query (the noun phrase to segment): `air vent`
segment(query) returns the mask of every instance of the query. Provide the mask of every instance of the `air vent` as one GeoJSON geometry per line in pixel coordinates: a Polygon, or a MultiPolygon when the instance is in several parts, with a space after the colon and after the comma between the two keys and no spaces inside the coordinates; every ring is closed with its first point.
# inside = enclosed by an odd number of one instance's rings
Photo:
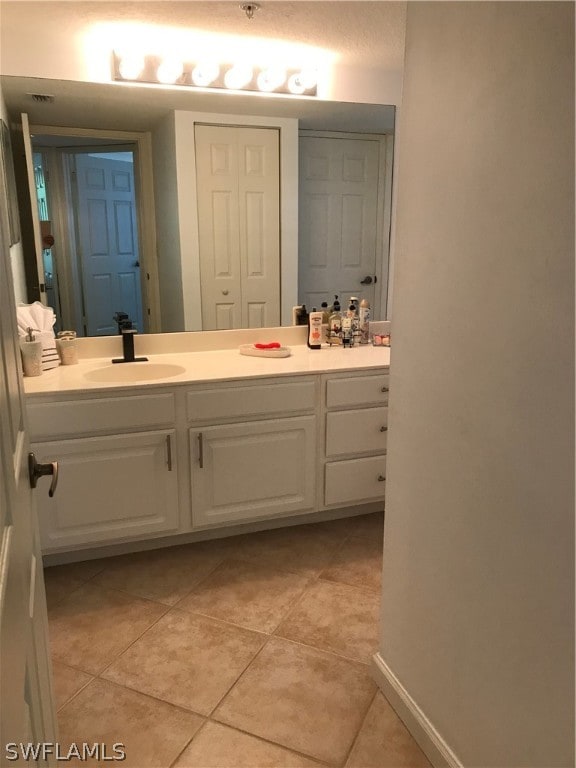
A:
{"type": "Polygon", "coordinates": [[[29,96],[37,103],[52,103],[55,99],[55,95],[45,94],[37,94],[31,93],[33,94],[26,94],[29,96]]]}

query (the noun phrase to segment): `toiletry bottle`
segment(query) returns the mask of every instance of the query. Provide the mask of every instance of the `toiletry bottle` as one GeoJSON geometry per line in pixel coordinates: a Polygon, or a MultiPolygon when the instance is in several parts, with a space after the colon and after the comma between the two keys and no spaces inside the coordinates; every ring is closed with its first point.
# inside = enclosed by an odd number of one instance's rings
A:
{"type": "MultiPolygon", "coordinates": [[[[345,317],[350,320],[350,333],[351,339],[349,345],[353,346],[359,336],[358,300],[356,297],[351,297],[349,306],[345,317]]],[[[343,324],[343,331],[344,329],[344,322],[343,324]]]]}
{"type": "Polygon", "coordinates": [[[322,320],[323,324],[328,324],[329,322],[330,313],[328,307],[328,303],[325,301],[321,303],[321,309],[323,317],[322,320]]]}
{"type": "Polygon", "coordinates": [[[360,341],[361,344],[367,344],[369,340],[370,305],[367,299],[362,299],[359,308],[359,319],[360,341]]]}
{"type": "Polygon", "coordinates": [[[322,313],[313,308],[308,317],[308,345],[310,349],[321,349],[322,333],[322,313]]]}
{"type": "Polygon", "coordinates": [[[353,346],[354,342],[352,319],[349,312],[342,318],[341,325],[341,342],[344,347],[349,347],[353,346]]]}
{"type": "Polygon", "coordinates": [[[336,294],[333,306],[333,311],[329,318],[328,341],[331,344],[341,344],[341,323],[342,319],[340,309],[340,303],[336,294]]]}

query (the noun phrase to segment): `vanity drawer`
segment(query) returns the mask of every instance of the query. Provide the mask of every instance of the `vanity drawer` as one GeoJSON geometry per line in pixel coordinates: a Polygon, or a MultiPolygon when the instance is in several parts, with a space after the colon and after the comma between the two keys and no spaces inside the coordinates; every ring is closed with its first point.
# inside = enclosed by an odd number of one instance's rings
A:
{"type": "Polygon", "coordinates": [[[381,407],[333,412],[327,414],[326,431],[326,456],[331,457],[377,451],[382,453],[386,451],[387,437],[388,409],[385,405],[381,407]]]}
{"type": "Polygon", "coordinates": [[[346,407],[358,405],[386,403],[388,399],[389,374],[379,374],[372,376],[346,377],[327,380],[326,399],[326,404],[328,408],[346,407]]]}
{"type": "Polygon", "coordinates": [[[374,500],[384,497],[385,483],[386,455],[327,463],[325,467],[325,505],[344,504],[374,500]]]}
{"type": "Polygon", "coordinates": [[[284,414],[314,410],[316,405],[315,380],[311,378],[300,381],[285,382],[277,380],[250,386],[225,386],[189,391],[187,395],[187,415],[189,421],[209,421],[252,416],[266,416],[274,414],[284,414]]]}
{"type": "Polygon", "coordinates": [[[101,433],[119,433],[126,429],[144,428],[174,424],[175,418],[175,407],[173,393],[152,395],[78,400],[43,403],[28,402],[27,409],[32,440],[52,439],[58,437],[101,433]]]}

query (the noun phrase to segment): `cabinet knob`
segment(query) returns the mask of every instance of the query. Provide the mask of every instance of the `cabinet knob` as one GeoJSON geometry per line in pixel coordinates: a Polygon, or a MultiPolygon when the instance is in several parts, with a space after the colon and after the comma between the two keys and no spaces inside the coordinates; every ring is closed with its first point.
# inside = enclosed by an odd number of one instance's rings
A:
{"type": "Polygon", "coordinates": [[[228,289],[224,289],[223,291],[222,289],[222,293],[225,297],[226,296],[229,294],[229,290],[228,289]]]}
{"type": "Polygon", "coordinates": [[[385,386],[384,385],[381,389],[382,394],[383,393],[385,393],[389,392],[389,388],[385,386]]]}
{"type": "Polygon", "coordinates": [[[381,426],[380,428],[380,432],[386,432],[388,431],[388,427],[386,426],[381,426]]]}
{"type": "Polygon", "coordinates": [[[384,482],[386,478],[385,477],[384,475],[379,475],[378,478],[378,482],[384,482]]]}

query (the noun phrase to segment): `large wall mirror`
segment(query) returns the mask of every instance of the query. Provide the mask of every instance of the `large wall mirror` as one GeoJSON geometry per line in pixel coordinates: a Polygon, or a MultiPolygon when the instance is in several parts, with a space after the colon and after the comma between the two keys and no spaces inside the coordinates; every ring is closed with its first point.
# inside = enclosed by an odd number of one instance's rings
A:
{"type": "Polygon", "coordinates": [[[330,102],[320,100],[65,81],[3,76],[0,82],[13,132],[29,302],[38,298],[55,308],[59,329],[75,329],[79,335],[115,334],[114,313],[127,312],[140,331],[162,332],[288,325],[294,304],[318,307],[338,295],[344,303],[352,295],[370,300],[374,318],[385,318],[387,301],[392,168],[395,110],[393,106],[330,102]]]}

